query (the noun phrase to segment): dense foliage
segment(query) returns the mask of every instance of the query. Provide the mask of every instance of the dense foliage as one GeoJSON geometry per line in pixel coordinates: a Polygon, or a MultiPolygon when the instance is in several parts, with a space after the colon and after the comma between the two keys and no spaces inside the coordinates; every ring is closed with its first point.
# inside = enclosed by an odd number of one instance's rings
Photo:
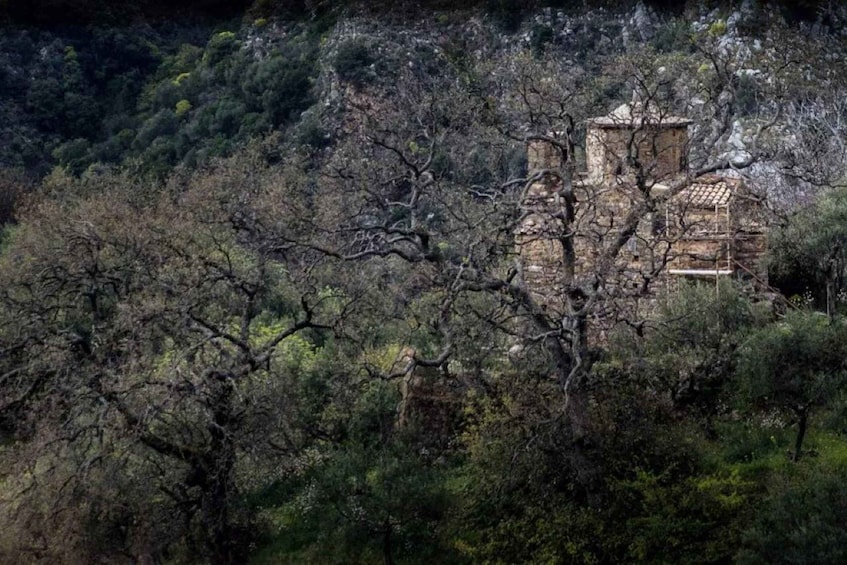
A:
{"type": "MultiPolygon", "coordinates": [[[[386,15],[366,2],[350,13],[330,2],[256,2],[244,13],[235,3],[203,2],[177,23],[161,17],[177,10],[152,1],[133,6],[132,24],[118,27],[112,2],[51,2],[40,17],[23,17],[16,3],[0,4],[11,18],[0,42],[0,561],[58,563],[630,563],[839,563],[847,558],[847,322],[845,315],[845,114],[847,43],[826,29],[838,10],[822,10],[815,28],[753,2],[741,13],[689,6],[666,14],[650,2],[616,10],[493,0],[462,12],[441,2],[412,3],[386,15]],[[730,170],[771,200],[770,269],[789,299],[748,279],[667,284],[657,271],[620,285],[618,262],[638,228],[657,226],[660,201],[643,173],[631,181],[642,197],[584,254],[571,246],[574,201],[585,159],[585,122],[634,97],[693,120],[687,163],[696,174],[730,170]],[[516,258],[515,231],[528,212],[526,193],[544,174],[561,182],[556,232],[565,262],[595,261],[592,269],[568,277],[555,303],[544,302],[529,288],[516,258]],[[549,142],[563,162],[542,173],[527,170],[526,141],[549,142]],[[68,10],[69,26],[54,25],[59,10],[68,10]]],[[[625,165],[644,172],[637,153],[625,165]]]]}

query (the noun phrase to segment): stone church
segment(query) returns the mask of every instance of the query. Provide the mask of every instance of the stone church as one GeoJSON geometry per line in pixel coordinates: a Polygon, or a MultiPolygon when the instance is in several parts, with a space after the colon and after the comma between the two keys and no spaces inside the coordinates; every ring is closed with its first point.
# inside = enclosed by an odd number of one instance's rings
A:
{"type": "Polygon", "coordinates": [[[528,169],[538,180],[527,188],[523,201],[524,214],[515,237],[525,282],[545,307],[556,308],[562,305],[562,293],[587,282],[600,289],[609,314],[634,307],[678,286],[679,280],[689,278],[716,283],[724,278],[741,279],[760,289],[767,288],[767,272],[764,257],[766,246],[766,223],[763,203],[737,176],[713,174],[694,178],[688,167],[690,120],[664,114],[650,106],[637,103],[623,105],[607,115],[587,121],[584,172],[563,176],[565,151],[549,141],[531,141],[528,145],[528,169]],[[568,191],[563,189],[567,177],[568,191]]]}

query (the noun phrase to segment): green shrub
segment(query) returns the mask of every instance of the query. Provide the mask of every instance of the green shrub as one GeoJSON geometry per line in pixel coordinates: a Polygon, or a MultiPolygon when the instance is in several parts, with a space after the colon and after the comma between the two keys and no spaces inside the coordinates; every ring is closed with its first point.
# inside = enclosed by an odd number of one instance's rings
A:
{"type": "Polygon", "coordinates": [[[724,35],[727,30],[727,24],[723,19],[719,19],[711,24],[708,29],[708,34],[715,37],[724,35]]]}
{"type": "Polygon", "coordinates": [[[765,563],[778,564],[796,564],[847,563],[847,472],[843,469],[814,471],[807,477],[801,476],[801,482],[778,481],[772,487],[770,500],[759,511],[754,522],[743,534],[743,548],[737,556],[737,562],[743,564],[765,563]]]}
{"type": "Polygon", "coordinates": [[[193,108],[191,104],[187,99],[182,99],[176,103],[175,108],[175,117],[181,117],[187,113],[193,108]]]}
{"type": "Polygon", "coordinates": [[[164,136],[172,136],[178,129],[178,122],[172,109],[162,109],[145,122],[139,130],[133,143],[133,147],[142,150],[150,146],[153,141],[158,138],[164,136]]]}
{"type": "Polygon", "coordinates": [[[374,77],[370,67],[376,61],[368,45],[362,39],[351,39],[340,45],[334,60],[334,67],[340,79],[354,84],[360,86],[372,81],[374,77]]]}
{"type": "Polygon", "coordinates": [[[548,26],[542,25],[535,25],[531,31],[530,44],[533,54],[539,56],[543,53],[547,45],[553,42],[554,38],[554,34],[553,29],[548,26]]]}
{"type": "Polygon", "coordinates": [[[250,111],[263,111],[269,122],[275,127],[289,122],[298,117],[300,113],[309,107],[314,99],[311,80],[315,70],[313,63],[305,59],[293,59],[278,54],[263,60],[254,62],[246,71],[242,83],[241,92],[250,111]]]}
{"type": "Polygon", "coordinates": [[[297,137],[299,144],[306,145],[316,149],[324,147],[329,143],[329,135],[321,125],[320,120],[314,116],[309,116],[300,123],[297,129],[297,137]]]}
{"type": "Polygon", "coordinates": [[[228,98],[222,98],[214,107],[214,117],[209,129],[210,133],[215,134],[222,134],[228,137],[233,137],[238,131],[240,127],[242,119],[246,112],[245,105],[236,99],[228,98]]]}
{"type": "Polygon", "coordinates": [[[744,479],[736,472],[722,472],[710,475],[679,478],[667,473],[659,475],[638,470],[633,479],[619,483],[616,501],[616,514],[624,520],[625,553],[621,555],[622,561],[641,563],[727,563],[737,549],[740,535],[739,522],[743,520],[743,512],[748,504],[754,485],[744,479]]]}
{"type": "Polygon", "coordinates": [[[652,44],[658,52],[663,53],[686,52],[692,52],[696,49],[696,45],[692,40],[692,34],[690,25],[687,21],[680,19],[674,19],[659,27],[651,40],[652,44]]]}
{"type": "Polygon", "coordinates": [[[207,45],[204,56],[206,63],[211,67],[213,67],[236,52],[240,47],[235,34],[229,31],[225,31],[214,35],[207,45]]]}
{"type": "Polygon", "coordinates": [[[53,153],[54,158],[58,161],[59,165],[65,168],[74,175],[79,175],[90,163],[90,144],[85,138],[78,138],[60,145],[53,153]]]}

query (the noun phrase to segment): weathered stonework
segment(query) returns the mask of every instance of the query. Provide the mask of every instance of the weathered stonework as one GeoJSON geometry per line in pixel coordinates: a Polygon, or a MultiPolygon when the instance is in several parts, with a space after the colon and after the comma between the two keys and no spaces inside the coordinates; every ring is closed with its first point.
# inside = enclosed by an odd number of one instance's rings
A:
{"type": "MultiPolygon", "coordinates": [[[[604,302],[598,306],[596,316],[612,323],[619,317],[635,315],[679,277],[708,278],[712,280],[728,276],[745,279],[762,288],[768,284],[763,256],[766,248],[766,225],[761,201],[748,191],[740,179],[712,175],[690,180],[679,189],[688,174],[688,119],[662,115],[657,109],[636,105],[624,105],[608,115],[588,121],[586,145],[586,172],[573,180],[574,208],[573,221],[566,224],[559,176],[549,173],[528,189],[524,203],[526,215],[516,234],[525,282],[546,308],[564,308],[564,293],[601,272],[604,302]],[[648,206],[636,229],[619,253],[610,254],[606,251],[621,234],[621,228],[631,211],[649,203],[645,190],[652,201],[661,202],[661,206],[648,206]],[[569,261],[563,244],[569,233],[574,253],[569,261]]],[[[528,145],[529,172],[562,170],[564,160],[559,147],[537,139],[528,145]]]]}

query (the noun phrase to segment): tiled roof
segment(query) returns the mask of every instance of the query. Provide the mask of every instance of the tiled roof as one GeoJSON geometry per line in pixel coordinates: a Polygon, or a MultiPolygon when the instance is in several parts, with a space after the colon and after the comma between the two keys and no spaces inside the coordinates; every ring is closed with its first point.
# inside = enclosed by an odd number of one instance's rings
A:
{"type": "Polygon", "coordinates": [[[674,199],[680,204],[690,206],[708,208],[712,208],[716,206],[726,206],[733,195],[733,188],[725,178],[717,177],[702,177],[697,179],[680,192],[674,199]]]}

